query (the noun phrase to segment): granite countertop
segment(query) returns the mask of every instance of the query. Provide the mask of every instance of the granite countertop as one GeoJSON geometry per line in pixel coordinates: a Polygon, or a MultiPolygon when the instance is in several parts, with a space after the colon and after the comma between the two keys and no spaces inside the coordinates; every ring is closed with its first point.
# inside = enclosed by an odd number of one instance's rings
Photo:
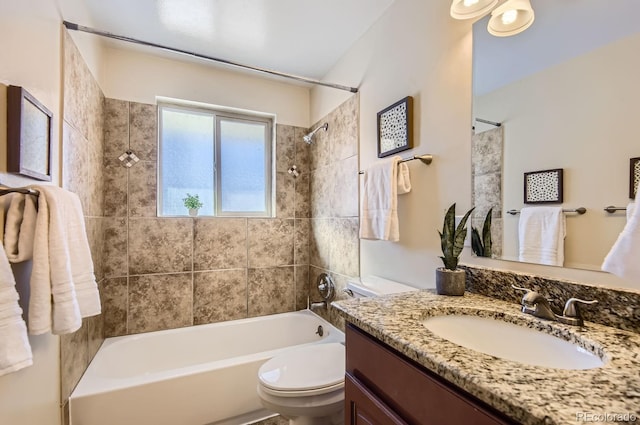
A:
{"type": "Polygon", "coordinates": [[[587,422],[585,415],[620,414],[635,415],[640,425],[640,334],[588,322],[582,328],[536,318],[520,312],[520,305],[465,292],[463,297],[440,296],[429,290],[415,292],[381,297],[341,300],[332,304],[346,320],[462,389],[512,418],[524,424],[575,424],[587,422]],[[465,348],[434,335],[420,323],[428,317],[441,314],[469,314],[497,318],[543,331],[577,343],[606,361],[603,367],[584,370],[567,370],[532,366],[502,359],[465,348]]]}

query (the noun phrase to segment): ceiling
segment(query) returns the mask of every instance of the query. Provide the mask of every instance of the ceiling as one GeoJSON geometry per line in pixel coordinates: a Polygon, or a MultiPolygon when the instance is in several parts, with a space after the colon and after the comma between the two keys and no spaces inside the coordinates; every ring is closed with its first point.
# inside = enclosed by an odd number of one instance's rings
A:
{"type": "MultiPolygon", "coordinates": [[[[394,0],[144,0],[57,0],[63,17],[67,21],[111,33],[261,68],[265,68],[320,80],[345,53],[390,6],[394,0]]],[[[133,44],[101,38],[105,44],[113,47],[131,49],[136,48],[133,44]]]]}

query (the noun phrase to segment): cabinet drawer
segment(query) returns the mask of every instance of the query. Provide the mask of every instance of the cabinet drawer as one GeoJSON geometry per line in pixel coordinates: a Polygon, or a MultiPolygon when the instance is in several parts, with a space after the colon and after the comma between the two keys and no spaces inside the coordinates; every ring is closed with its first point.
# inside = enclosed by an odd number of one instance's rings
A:
{"type": "Polygon", "coordinates": [[[408,425],[401,418],[380,400],[367,388],[355,378],[347,373],[345,379],[345,399],[346,403],[345,414],[345,425],[408,425]]]}
{"type": "Polygon", "coordinates": [[[434,374],[415,364],[401,354],[378,341],[353,325],[349,324],[346,330],[346,344],[347,350],[346,369],[373,394],[409,424],[424,425],[453,425],[468,424],[481,425],[512,424],[516,423],[491,409],[478,400],[434,374]]]}

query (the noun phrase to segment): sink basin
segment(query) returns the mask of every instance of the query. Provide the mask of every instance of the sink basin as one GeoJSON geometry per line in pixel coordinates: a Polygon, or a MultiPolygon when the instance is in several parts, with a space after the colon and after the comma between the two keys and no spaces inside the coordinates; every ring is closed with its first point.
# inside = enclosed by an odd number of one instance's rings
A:
{"type": "Polygon", "coordinates": [[[554,336],[532,329],[495,319],[466,315],[443,315],[428,318],[422,322],[429,331],[442,338],[466,348],[503,359],[541,367],[564,369],[588,369],[601,367],[605,364],[598,356],[577,345],[554,336]]]}

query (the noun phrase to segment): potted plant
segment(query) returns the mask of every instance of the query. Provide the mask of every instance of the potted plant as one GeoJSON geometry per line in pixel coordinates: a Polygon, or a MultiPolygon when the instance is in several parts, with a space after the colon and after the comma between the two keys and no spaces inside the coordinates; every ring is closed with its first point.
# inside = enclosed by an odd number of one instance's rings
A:
{"type": "Polygon", "coordinates": [[[199,198],[199,195],[191,195],[189,192],[185,198],[183,198],[184,205],[189,211],[189,216],[198,216],[198,209],[202,207],[203,205],[199,198]]]}
{"type": "Polygon", "coordinates": [[[467,233],[466,223],[470,215],[474,208],[468,211],[464,216],[456,228],[455,223],[455,208],[456,204],[454,203],[445,214],[442,233],[439,231],[441,242],[441,247],[443,255],[439,258],[443,259],[444,267],[436,268],[436,290],[438,294],[445,295],[454,295],[459,296],[463,295],[465,290],[466,276],[465,271],[457,268],[460,255],[463,249],[465,240],[467,233]]]}
{"type": "Polygon", "coordinates": [[[472,226],[472,231],[471,240],[472,250],[478,257],[491,257],[492,249],[491,229],[492,213],[493,208],[490,208],[485,218],[482,231],[482,237],[477,228],[472,226]]]}

